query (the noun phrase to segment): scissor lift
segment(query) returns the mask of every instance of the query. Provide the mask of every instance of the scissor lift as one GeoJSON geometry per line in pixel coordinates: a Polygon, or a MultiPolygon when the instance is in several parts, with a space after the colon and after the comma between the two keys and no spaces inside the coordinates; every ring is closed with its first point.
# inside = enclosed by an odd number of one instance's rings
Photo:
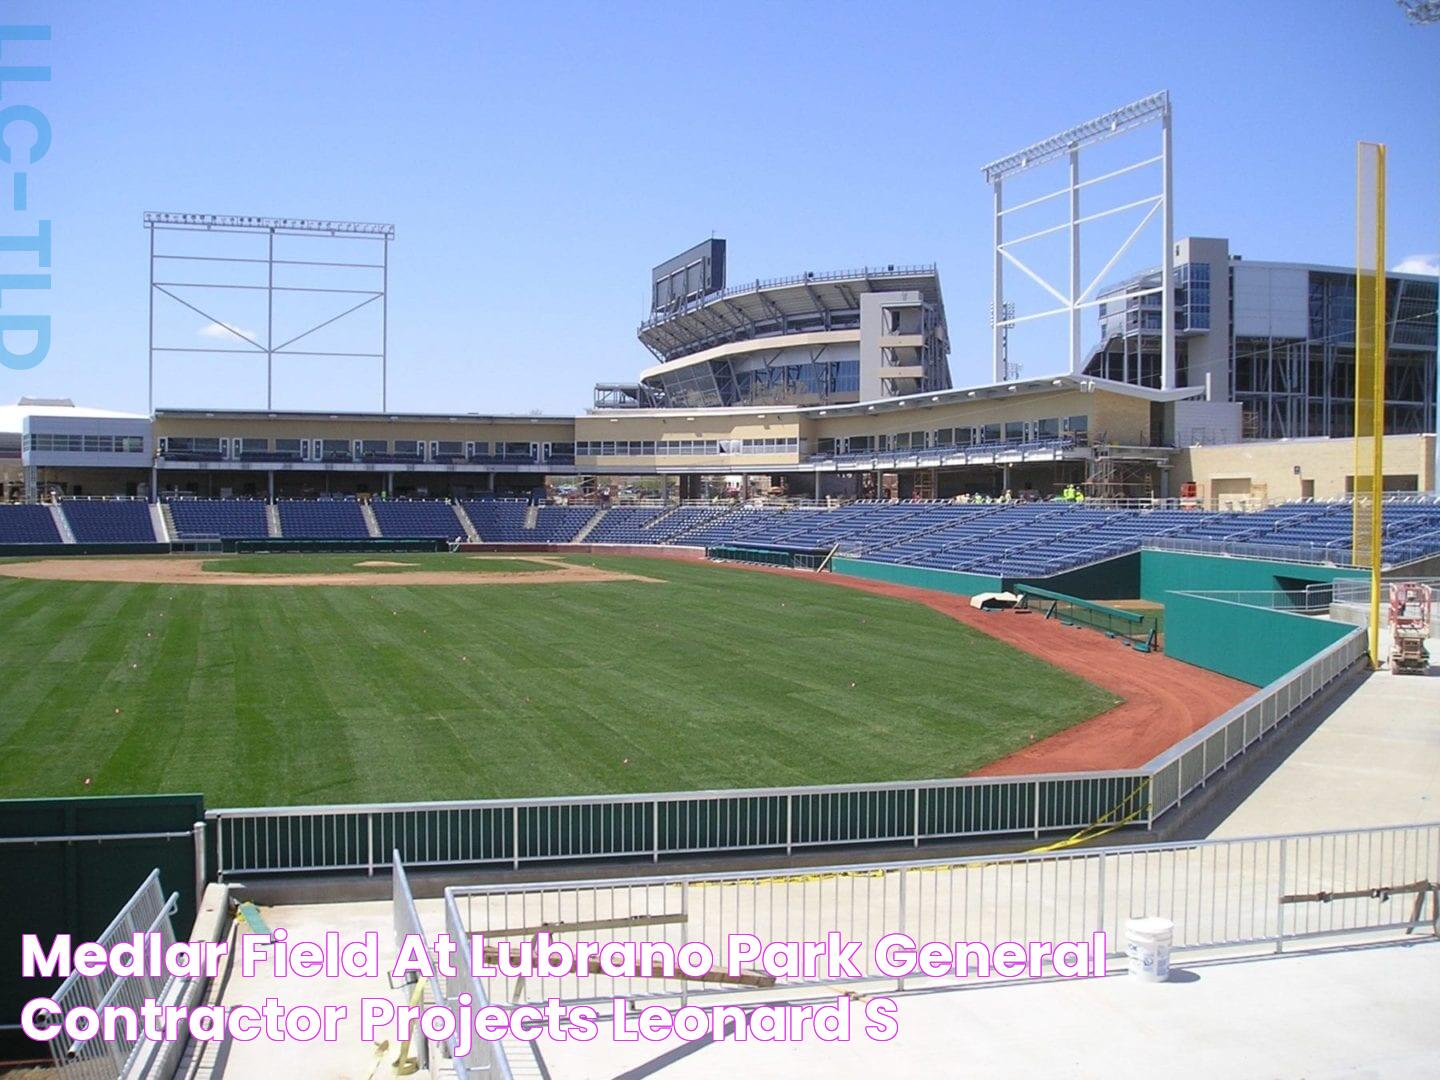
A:
{"type": "Polygon", "coordinates": [[[1404,582],[1391,584],[1389,614],[1392,631],[1390,666],[1394,673],[1427,674],[1429,665],[1429,655],[1425,644],[1430,634],[1430,621],[1432,606],[1432,587],[1426,584],[1404,582]]]}

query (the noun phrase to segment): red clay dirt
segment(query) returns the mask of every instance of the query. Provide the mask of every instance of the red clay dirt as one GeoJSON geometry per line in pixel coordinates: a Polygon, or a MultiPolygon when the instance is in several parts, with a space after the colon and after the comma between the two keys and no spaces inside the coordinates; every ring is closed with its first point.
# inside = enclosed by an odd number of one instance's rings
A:
{"type": "MultiPolygon", "coordinates": [[[[1064,626],[1035,612],[1021,615],[1011,611],[982,612],[969,606],[969,597],[833,574],[821,574],[756,567],[736,568],[802,575],[812,579],[875,594],[918,602],[1114,693],[1123,703],[1090,719],[976,770],[972,775],[988,776],[1137,768],[1255,692],[1253,686],[1156,653],[1140,653],[1097,631],[1064,626]]],[[[1005,679],[1005,672],[995,672],[995,679],[1005,679]]]]}

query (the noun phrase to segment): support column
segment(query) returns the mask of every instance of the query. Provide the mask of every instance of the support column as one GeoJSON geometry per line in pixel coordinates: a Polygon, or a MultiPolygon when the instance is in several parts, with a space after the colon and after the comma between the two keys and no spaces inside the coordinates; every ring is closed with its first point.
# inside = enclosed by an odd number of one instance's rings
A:
{"type": "Polygon", "coordinates": [[[1007,463],[1002,465],[1001,470],[1001,481],[1002,494],[1006,491],[1011,491],[1011,465],[1007,463]]]}
{"type": "Polygon", "coordinates": [[[1167,104],[1162,120],[1162,174],[1163,220],[1162,231],[1163,259],[1161,265],[1162,308],[1161,377],[1161,389],[1167,390],[1176,388],[1176,359],[1174,285],[1173,281],[1174,239],[1172,186],[1172,164],[1171,113],[1167,104]]]}
{"type": "Polygon", "coordinates": [[[1003,238],[1002,197],[1002,182],[997,178],[993,183],[993,217],[992,358],[993,378],[997,383],[1005,380],[1003,353],[1004,329],[1001,325],[1004,307],[1003,258],[1001,247],[1003,238]]]}
{"type": "Polygon", "coordinates": [[[1069,233],[1070,255],[1069,290],[1070,309],[1069,314],[1069,336],[1070,370],[1073,375],[1081,374],[1081,312],[1077,306],[1081,289],[1080,240],[1080,196],[1079,153],[1078,148],[1072,147],[1069,153],[1069,233]]]}
{"type": "Polygon", "coordinates": [[[269,502],[273,503],[275,499],[275,475],[274,470],[267,470],[267,489],[269,502]]]}
{"type": "Polygon", "coordinates": [[[394,476],[393,472],[386,472],[386,498],[394,498],[394,476]]]}

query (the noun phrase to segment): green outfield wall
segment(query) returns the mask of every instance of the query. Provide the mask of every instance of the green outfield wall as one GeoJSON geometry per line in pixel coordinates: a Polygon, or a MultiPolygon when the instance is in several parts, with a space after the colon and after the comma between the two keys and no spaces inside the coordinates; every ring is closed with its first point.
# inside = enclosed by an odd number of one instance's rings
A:
{"type": "Polygon", "coordinates": [[[1173,658],[1259,686],[1267,685],[1355,630],[1352,625],[1297,613],[1254,606],[1201,595],[1172,591],[1165,597],[1165,653],[1173,658]]]}
{"type": "Polygon", "coordinates": [[[1165,603],[1168,593],[1230,590],[1243,591],[1290,591],[1302,589],[1307,585],[1331,583],[1335,580],[1365,577],[1368,572],[1361,569],[1256,559],[1232,556],[1145,550],[1140,551],[1139,598],[1165,603]]]}
{"type": "Polygon", "coordinates": [[[836,574],[969,596],[982,592],[1002,591],[1002,581],[998,577],[937,569],[868,561],[845,557],[836,557],[831,562],[831,568],[836,574]]]}
{"type": "Polygon", "coordinates": [[[1135,552],[1044,578],[1028,577],[1006,578],[1007,584],[1032,584],[1051,591],[1092,600],[1133,599],[1141,595],[1141,555],[1135,552]]]}

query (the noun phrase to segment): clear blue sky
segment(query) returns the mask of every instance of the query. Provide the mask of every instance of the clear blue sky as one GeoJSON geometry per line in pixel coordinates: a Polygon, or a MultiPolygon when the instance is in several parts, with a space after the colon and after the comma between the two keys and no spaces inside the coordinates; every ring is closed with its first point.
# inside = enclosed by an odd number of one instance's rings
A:
{"type": "MultiPolygon", "coordinates": [[[[144,410],[147,335],[146,209],[327,217],[395,223],[390,305],[391,410],[578,411],[596,380],[629,380],[651,360],[633,335],[646,310],[650,266],[713,232],[729,239],[731,281],[869,264],[937,261],[944,284],[957,384],[984,380],[988,368],[989,194],[978,169],[988,160],[1162,87],[1174,95],[1176,235],[1226,236],[1247,258],[1353,263],[1354,142],[1361,137],[1390,145],[1390,263],[1440,252],[1440,28],[1410,26],[1392,0],[1161,5],[978,3],[471,4],[59,3],[6,0],[3,21],[50,23],[52,43],[5,47],[4,64],[51,63],[50,85],[6,84],[0,104],[35,103],[52,121],[55,146],[30,175],[31,215],[5,218],[33,233],[35,216],[53,219],[53,289],[43,303],[55,322],[50,358],[26,373],[0,369],[0,399],[57,394],[102,407],[144,410]]],[[[263,405],[259,368],[224,357],[162,367],[157,405],[263,405]]],[[[330,365],[284,372],[277,407],[377,407],[377,379],[368,369],[330,365]]],[[[34,272],[12,252],[0,272],[34,272]]],[[[5,297],[7,313],[32,302],[5,297]]]]}

